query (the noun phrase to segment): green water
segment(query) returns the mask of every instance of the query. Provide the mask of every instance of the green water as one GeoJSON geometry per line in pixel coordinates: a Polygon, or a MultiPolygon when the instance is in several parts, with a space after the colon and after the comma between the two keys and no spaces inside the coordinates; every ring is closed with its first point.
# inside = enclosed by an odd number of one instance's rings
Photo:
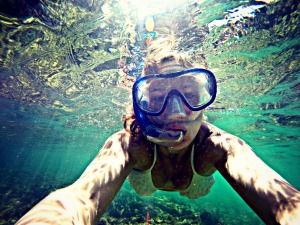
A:
{"type": "MultiPolygon", "coordinates": [[[[18,0],[5,4],[0,1],[0,50],[0,178],[0,224],[12,224],[49,192],[72,183],[78,178],[109,136],[122,128],[121,117],[130,101],[130,91],[122,85],[122,70],[124,66],[134,62],[136,55],[129,49],[134,47],[144,48],[137,35],[143,28],[142,20],[136,10],[138,5],[125,1],[27,1],[18,0]]],[[[185,1],[176,6],[175,2],[164,13],[158,10],[163,7],[146,5],[149,12],[155,12],[155,22],[161,38],[167,35],[166,29],[173,31],[179,49],[190,53],[194,59],[206,64],[215,73],[218,83],[218,95],[214,104],[206,111],[207,121],[241,138],[251,145],[257,155],[295,187],[300,190],[299,174],[300,168],[300,133],[299,74],[300,39],[299,4],[295,1],[286,1],[269,4],[257,11],[255,18],[246,18],[237,23],[209,30],[206,25],[216,19],[224,19],[224,13],[229,9],[243,5],[241,1],[185,1]]],[[[150,212],[152,224],[264,224],[224,180],[220,174],[215,173],[216,182],[208,196],[192,201],[177,194],[158,191],[150,197],[139,197],[130,187],[127,180],[99,224],[145,224],[146,213],[150,212]]],[[[249,0],[248,5],[258,4],[249,0]]]]}

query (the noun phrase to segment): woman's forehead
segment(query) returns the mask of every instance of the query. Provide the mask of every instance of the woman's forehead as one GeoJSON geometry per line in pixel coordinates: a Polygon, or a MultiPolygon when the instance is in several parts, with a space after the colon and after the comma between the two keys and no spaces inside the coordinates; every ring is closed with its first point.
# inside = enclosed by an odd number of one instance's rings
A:
{"type": "Polygon", "coordinates": [[[171,61],[163,63],[158,66],[158,70],[160,74],[172,73],[181,71],[186,69],[188,68],[186,68],[182,65],[175,61],[171,61]]]}

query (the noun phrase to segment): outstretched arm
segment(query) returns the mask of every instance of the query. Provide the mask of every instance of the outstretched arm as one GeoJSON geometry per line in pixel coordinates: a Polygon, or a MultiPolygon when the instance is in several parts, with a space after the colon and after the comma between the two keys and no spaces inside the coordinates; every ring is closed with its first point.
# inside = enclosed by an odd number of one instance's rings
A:
{"type": "Polygon", "coordinates": [[[58,190],[52,193],[40,202],[34,207],[17,222],[16,225],[31,224],[55,224],[59,225],[92,224],[97,224],[100,218],[100,217],[118,192],[124,181],[132,169],[134,164],[130,154],[128,151],[132,136],[124,131],[120,131],[112,136],[108,139],[99,153],[76,182],[69,186],[58,190]]]}
{"type": "Polygon", "coordinates": [[[299,224],[300,220],[300,192],[293,187],[278,174],[264,163],[252,150],[244,141],[234,136],[220,130],[215,130],[206,141],[208,151],[214,152],[214,156],[216,157],[215,166],[223,176],[244,200],[266,224],[299,224]]]}

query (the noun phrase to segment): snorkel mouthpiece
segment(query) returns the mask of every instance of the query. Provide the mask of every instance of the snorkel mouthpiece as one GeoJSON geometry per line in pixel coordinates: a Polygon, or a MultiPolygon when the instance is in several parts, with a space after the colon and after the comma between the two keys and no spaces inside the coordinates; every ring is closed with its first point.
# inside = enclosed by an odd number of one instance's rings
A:
{"type": "Polygon", "coordinates": [[[145,135],[148,140],[155,143],[160,144],[167,144],[171,142],[174,143],[179,143],[182,141],[183,137],[183,132],[181,131],[176,131],[176,134],[171,134],[171,133],[161,129],[156,128],[155,126],[150,126],[152,127],[148,127],[149,132],[144,132],[145,135]]]}
{"type": "Polygon", "coordinates": [[[134,112],[139,125],[140,126],[143,133],[149,141],[159,144],[163,144],[167,145],[173,143],[180,143],[183,139],[183,131],[175,131],[169,132],[165,130],[161,129],[160,129],[153,124],[147,117],[147,116],[142,113],[137,107],[134,102],[133,107],[134,105],[134,112]]]}

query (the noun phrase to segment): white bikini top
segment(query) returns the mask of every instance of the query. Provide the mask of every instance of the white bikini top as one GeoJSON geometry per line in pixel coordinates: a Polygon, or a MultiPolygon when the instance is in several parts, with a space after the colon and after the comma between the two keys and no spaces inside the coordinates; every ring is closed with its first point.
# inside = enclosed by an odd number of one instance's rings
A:
{"type": "MultiPolygon", "coordinates": [[[[138,194],[142,196],[148,196],[155,192],[155,191],[159,189],[155,187],[152,180],[152,176],[151,172],[156,162],[157,156],[157,148],[155,144],[154,151],[154,157],[153,162],[151,166],[148,170],[144,171],[140,171],[133,169],[131,173],[129,174],[128,179],[131,186],[136,192],[138,194]]],[[[193,144],[191,154],[191,165],[193,173],[193,177],[191,182],[189,186],[184,190],[178,192],[183,196],[185,196],[191,199],[195,199],[208,194],[212,185],[214,184],[215,180],[213,176],[202,176],[198,174],[195,170],[194,165],[194,146],[193,144]]]]}

